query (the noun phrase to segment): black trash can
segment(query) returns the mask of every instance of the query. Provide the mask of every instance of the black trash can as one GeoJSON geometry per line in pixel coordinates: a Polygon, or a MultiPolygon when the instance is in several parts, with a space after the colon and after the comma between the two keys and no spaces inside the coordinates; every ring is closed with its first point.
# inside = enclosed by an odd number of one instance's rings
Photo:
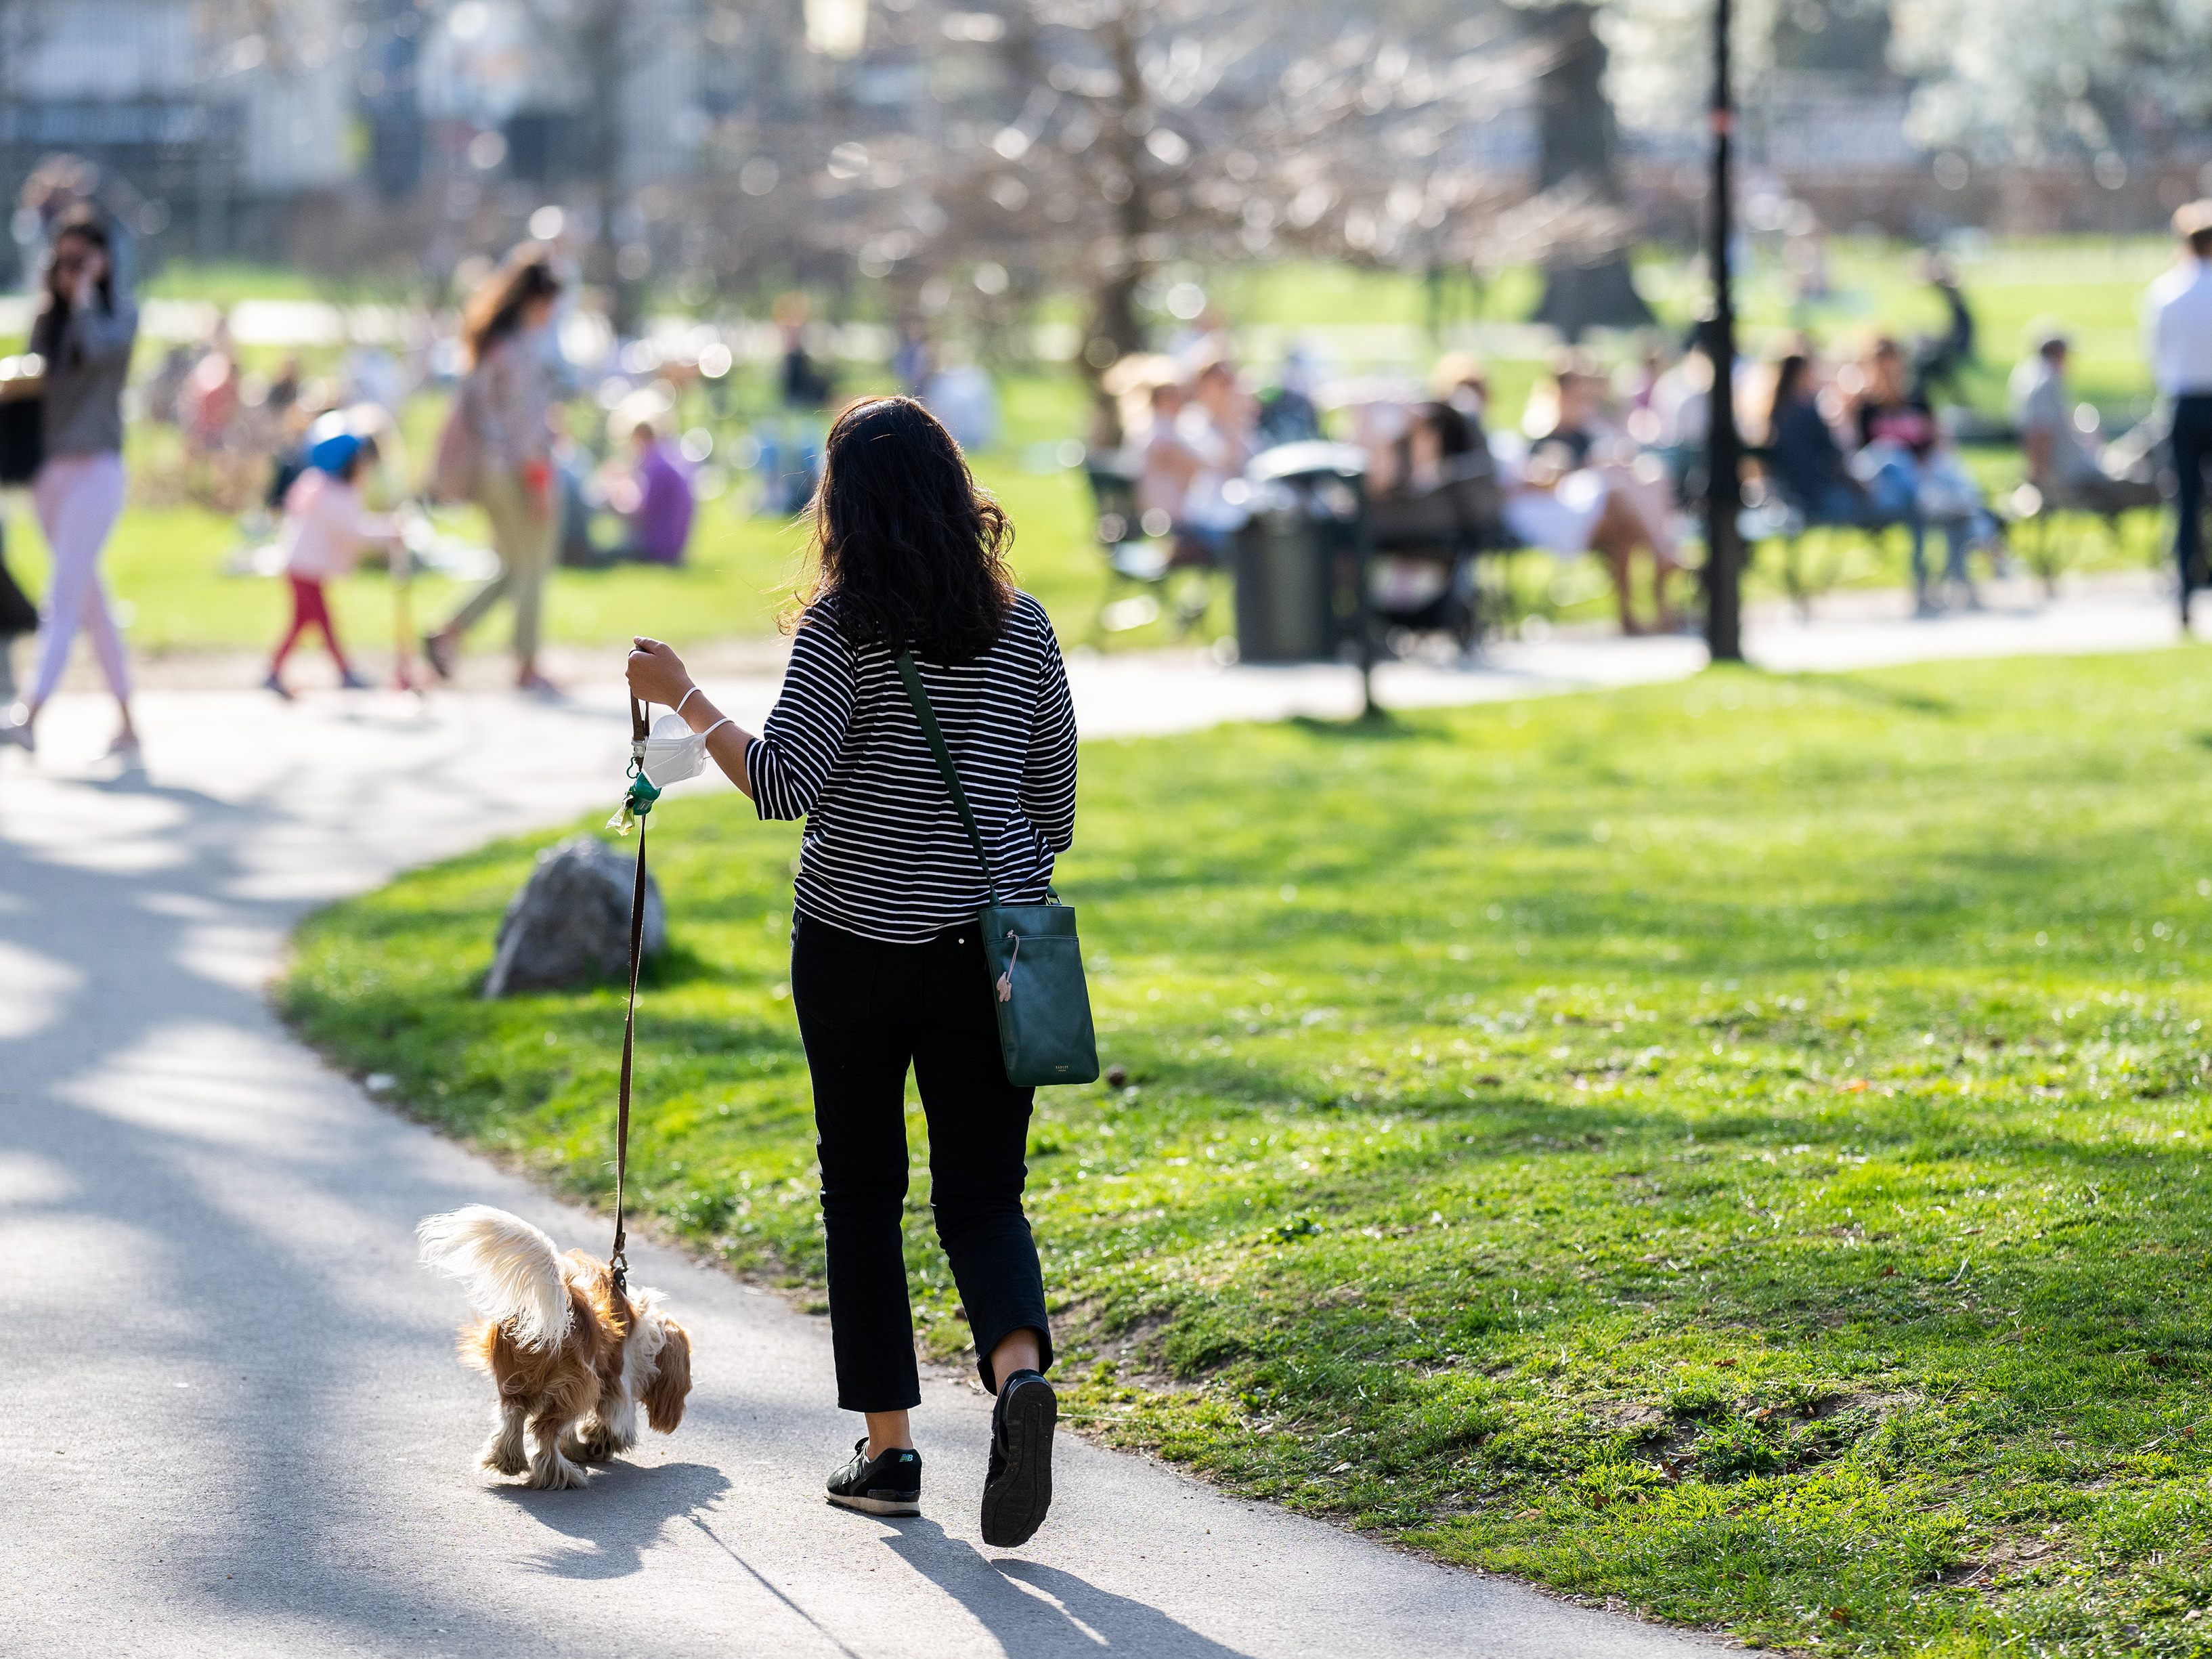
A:
{"type": "Polygon", "coordinates": [[[1237,534],[1234,550],[1235,615],[1240,661],[1279,663],[1336,660],[1359,637],[1366,457],[1357,447],[1316,441],[1278,446],[1255,457],[1244,474],[1251,495],[1251,518],[1237,534]]]}

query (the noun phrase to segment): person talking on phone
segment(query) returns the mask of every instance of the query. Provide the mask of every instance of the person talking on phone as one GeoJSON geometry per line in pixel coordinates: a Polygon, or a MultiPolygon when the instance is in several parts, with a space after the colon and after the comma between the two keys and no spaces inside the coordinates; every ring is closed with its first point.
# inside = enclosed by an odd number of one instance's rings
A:
{"type": "Polygon", "coordinates": [[[53,232],[40,305],[30,333],[30,350],[42,360],[41,459],[31,490],[33,507],[48,546],[52,574],[28,696],[0,720],[0,738],[32,750],[40,714],[60,682],[77,631],[85,630],[119,711],[119,727],[109,752],[129,760],[138,753],[128,659],[102,580],[100,562],[125,500],[123,394],[138,324],[137,308],[115,281],[108,233],[97,210],[83,205],[64,214],[53,232]]]}

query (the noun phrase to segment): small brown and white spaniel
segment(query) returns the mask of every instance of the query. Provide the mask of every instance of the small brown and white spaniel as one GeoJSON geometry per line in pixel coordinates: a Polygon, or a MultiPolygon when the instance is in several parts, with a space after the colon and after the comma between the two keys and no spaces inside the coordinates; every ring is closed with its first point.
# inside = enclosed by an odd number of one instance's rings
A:
{"type": "Polygon", "coordinates": [[[662,1312],[660,1292],[641,1288],[625,1294],[617,1289],[606,1267],[576,1250],[563,1257],[546,1233],[508,1212],[479,1204],[426,1218],[417,1227],[422,1262],[459,1280],[480,1318],[461,1330],[458,1346],[463,1361],[488,1373],[498,1390],[498,1423],[481,1456],[482,1467],[504,1475],[527,1474],[531,1488],[581,1486],[589,1477],[584,1463],[601,1462],[635,1444],[640,1407],[653,1430],[672,1434],[682,1419],[690,1384],[690,1345],[686,1329],[662,1312]]]}

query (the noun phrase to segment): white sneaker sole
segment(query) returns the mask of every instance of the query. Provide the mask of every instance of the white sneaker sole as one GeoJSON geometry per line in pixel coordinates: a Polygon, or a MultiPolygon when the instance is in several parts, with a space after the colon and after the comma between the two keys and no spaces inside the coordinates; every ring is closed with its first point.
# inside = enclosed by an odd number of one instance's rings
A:
{"type": "Polygon", "coordinates": [[[861,1496],[848,1496],[832,1493],[827,1495],[827,1502],[831,1505],[873,1515],[894,1516],[917,1516],[921,1513],[918,1501],[880,1498],[861,1496]]]}

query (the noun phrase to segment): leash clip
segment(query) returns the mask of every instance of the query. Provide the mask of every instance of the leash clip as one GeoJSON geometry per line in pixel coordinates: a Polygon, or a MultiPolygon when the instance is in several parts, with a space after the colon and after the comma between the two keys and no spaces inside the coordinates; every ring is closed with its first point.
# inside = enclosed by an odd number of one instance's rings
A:
{"type": "Polygon", "coordinates": [[[618,1294],[627,1296],[627,1280],[628,1263],[625,1251],[618,1247],[611,1256],[608,1266],[609,1275],[613,1286],[618,1294]]]}

